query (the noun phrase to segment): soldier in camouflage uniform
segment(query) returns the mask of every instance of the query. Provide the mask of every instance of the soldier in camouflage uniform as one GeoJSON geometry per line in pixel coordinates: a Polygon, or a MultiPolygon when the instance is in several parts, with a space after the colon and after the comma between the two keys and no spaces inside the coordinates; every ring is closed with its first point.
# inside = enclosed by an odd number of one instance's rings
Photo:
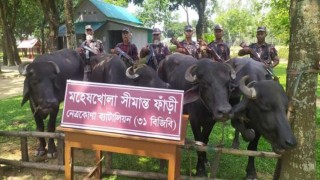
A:
{"type": "Polygon", "coordinates": [[[184,54],[190,55],[198,59],[200,57],[199,52],[199,47],[198,43],[192,40],[193,30],[192,26],[188,25],[186,25],[184,30],[185,36],[185,40],[181,41],[177,44],[176,43],[177,47],[176,51],[184,54]]]}
{"type": "Polygon", "coordinates": [[[223,38],[224,33],[223,29],[221,25],[216,25],[215,24],[214,29],[215,40],[208,44],[206,50],[208,58],[214,59],[216,61],[223,62],[229,59],[230,59],[230,50],[227,44],[223,41],[222,36],[223,38]]]}
{"type": "Polygon", "coordinates": [[[158,66],[161,60],[162,61],[168,54],[169,56],[170,52],[166,44],[165,44],[160,41],[161,37],[161,32],[159,28],[154,28],[152,33],[153,37],[153,42],[152,44],[148,44],[147,46],[142,48],[140,52],[140,58],[142,58],[146,57],[146,63],[149,67],[150,66],[156,70],[158,69],[158,66]]]}
{"type": "Polygon", "coordinates": [[[81,51],[84,51],[84,47],[86,46],[90,48],[91,48],[91,50],[89,56],[91,57],[98,54],[106,52],[104,51],[104,47],[102,41],[97,39],[94,39],[94,33],[93,29],[91,25],[86,25],[85,28],[86,40],[80,45],[81,51]]]}
{"type": "Polygon", "coordinates": [[[119,54],[119,53],[116,49],[117,47],[121,49],[127,55],[137,64],[139,63],[138,51],[136,46],[135,44],[131,42],[132,33],[131,33],[129,28],[125,27],[122,30],[122,38],[123,42],[119,43],[115,46],[115,48],[110,50],[112,54],[119,54]]]}
{"type": "Polygon", "coordinates": [[[92,68],[90,62],[90,58],[93,56],[100,54],[105,53],[103,44],[101,40],[95,39],[94,38],[94,31],[91,25],[86,25],[85,27],[85,31],[86,39],[80,46],[77,50],[80,54],[82,58],[83,57],[85,65],[84,68],[84,75],[83,80],[85,81],[89,81],[90,79],[92,68]]]}
{"type": "Polygon", "coordinates": [[[262,62],[268,67],[273,68],[279,64],[279,58],[277,52],[277,51],[274,46],[274,45],[266,43],[265,40],[266,35],[267,37],[266,27],[262,26],[257,28],[257,33],[256,35],[257,39],[257,43],[253,43],[248,46],[244,44],[240,45],[243,47],[238,53],[239,56],[250,54],[250,57],[257,61],[262,62]]]}

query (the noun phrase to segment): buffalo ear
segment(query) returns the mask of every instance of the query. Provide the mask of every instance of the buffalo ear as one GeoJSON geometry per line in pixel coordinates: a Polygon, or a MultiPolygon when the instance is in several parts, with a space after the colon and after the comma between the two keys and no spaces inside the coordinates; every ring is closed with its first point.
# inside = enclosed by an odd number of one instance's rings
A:
{"type": "Polygon", "coordinates": [[[21,106],[22,106],[28,101],[30,97],[30,94],[29,81],[27,77],[24,81],[23,96],[22,103],[21,101],[21,106]]]}
{"type": "Polygon", "coordinates": [[[184,105],[195,101],[199,99],[199,85],[196,85],[186,91],[184,93],[184,105]]]}

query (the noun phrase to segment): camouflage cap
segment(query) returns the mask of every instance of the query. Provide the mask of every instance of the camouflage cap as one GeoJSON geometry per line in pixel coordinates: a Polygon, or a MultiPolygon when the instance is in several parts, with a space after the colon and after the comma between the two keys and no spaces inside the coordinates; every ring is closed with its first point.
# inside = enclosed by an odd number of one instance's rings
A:
{"type": "Polygon", "coordinates": [[[257,32],[261,32],[259,31],[263,32],[266,32],[266,27],[265,26],[261,26],[257,28],[257,32]]]}
{"type": "Polygon", "coordinates": [[[122,30],[122,32],[126,32],[130,33],[130,29],[128,27],[124,27],[122,30]]]}
{"type": "Polygon", "coordinates": [[[158,28],[154,28],[152,34],[161,34],[161,30],[158,28]]]}
{"type": "Polygon", "coordinates": [[[223,29],[222,25],[218,24],[214,26],[214,30],[223,30],[223,29]]]}
{"type": "Polygon", "coordinates": [[[191,25],[186,25],[184,30],[187,31],[193,31],[193,29],[191,25]]]}
{"type": "Polygon", "coordinates": [[[85,28],[85,30],[91,29],[92,31],[93,29],[91,25],[86,25],[85,28]]]}

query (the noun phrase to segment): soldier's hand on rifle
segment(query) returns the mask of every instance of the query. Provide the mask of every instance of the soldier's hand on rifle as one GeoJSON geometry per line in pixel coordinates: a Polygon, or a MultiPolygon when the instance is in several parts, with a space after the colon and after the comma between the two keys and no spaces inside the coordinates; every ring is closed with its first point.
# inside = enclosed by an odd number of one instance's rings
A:
{"type": "Polygon", "coordinates": [[[95,55],[99,54],[99,49],[96,47],[92,48],[93,52],[91,52],[95,54],[95,55]]]}
{"type": "Polygon", "coordinates": [[[147,47],[143,47],[140,52],[140,58],[143,58],[148,55],[150,51],[148,45],[147,47]]]}
{"type": "Polygon", "coordinates": [[[118,54],[118,53],[115,49],[111,49],[110,52],[113,54],[118,54]]]}
{"type": "Polygon", "coordinates": [[[186,53],[186,49],[182,48],[177,48],[176,51],[182,53],[186,53]]]}
{"type": "Polygon", "coordinates": [[[81,55],[85,54],[84,53],[84,49],[82,47],[78,47],[77,49],[76,47],[76,51],[81,55]]]}

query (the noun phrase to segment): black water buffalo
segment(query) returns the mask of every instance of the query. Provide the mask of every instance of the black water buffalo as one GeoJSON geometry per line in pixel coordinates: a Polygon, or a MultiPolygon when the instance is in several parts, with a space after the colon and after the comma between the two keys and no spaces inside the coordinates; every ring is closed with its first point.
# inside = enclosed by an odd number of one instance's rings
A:
{"type": "MultiPolygon", "coordinates": [[[[197,60],[190,56],[176,53],[168,56],[160,64],[158,71],[159,77],[170,84],[171,88],[176,89],[185,90],[184,100],[185,102],[184,111],[189,114],[189,117],[196,144],[201,145],[206,145],[209,140],[209,136],[214,125],[218,121],[224,121],[232,117],[232,108],[229,103],[230,87],[231,82],[234,77],[232,68],[228,65],[224,63],[215,62],[209,59],[205,59],[197,60]]],[[[205,175],[205,165],[207,162],[206,152],[198,152],[197,175],[205,175]]]]}
{"type": "MultiPolygon", "coordinates": [[[[232,59],[229,63],[234,67],[237,73],[237,77],[235,83],[239,85],[231,95],[231,99],[236,100],[241,102],[233,106],[234,117],[231,121],[237,130],[244,131],[249,129],[254,131],[253,136],[249,138],[250,140],[247,149],[256,151],[257,149],[258,142],[261,136],[265,138],[271,145],[275,153],[283,153],[285,149],[290,149],[295,147],[297,143],[291,129],[286,115],[288,108],[288,98],[282,86],[277,82],[273,81],[264,68],[264,65],[249,58],[238,58],[232,59]],[[244,95],[241,101],[239,92],[240,92],[244,95]]],[[[257,179],[257,176],[254,163],[254,157],[249,157],[246,172],[246,179],[257,179]]]]}
{"type": "Polygon", "coordinates": [[[147,87],[164,88],[168,88],[168,83],[166,83],[160,79],[156,71],[152,68],[146,65],[139,65],[136,67],[129,67],[128,69],[124,62],[118,56],[114,55],[105,55],[101,56],[97,56],[98,60],[91,61],[94,63],[91,77],[91,81],[94,82],[106,83],[126,85],[141,86],[147,87]],[[97,63],[93,62],[96,61],[97,63]]]}
{"type": "MultiPolygon", "coordinates": [[[[80,56],[76,51],[68,49],[64,49],[52,53],[39,56],[30,64],[26,65],[23,73],[26,77],[24,81],[23,98],[21,105],[24,105],[29,99],[31,109],[36,122],[37,130],[43,132],[45,128],[44,125],[44,120],[49,115],[49,120],[47,128],[47,132],[54,132],[56,125],[56,119],[59,109],[59,105],[64,99],[66,87],[66,79],[82,80],[83,76],[83,65],[80,56]]],[[[43,156],[46,152],[46,142],[44,138],[39,138],[39,146],[36,152],[36,156],[43,156]]],[[[56,147],[52,138],[50,138],[48,144],[48,150],[47,157],[55,157],[56,153],[56,147]]]]}

